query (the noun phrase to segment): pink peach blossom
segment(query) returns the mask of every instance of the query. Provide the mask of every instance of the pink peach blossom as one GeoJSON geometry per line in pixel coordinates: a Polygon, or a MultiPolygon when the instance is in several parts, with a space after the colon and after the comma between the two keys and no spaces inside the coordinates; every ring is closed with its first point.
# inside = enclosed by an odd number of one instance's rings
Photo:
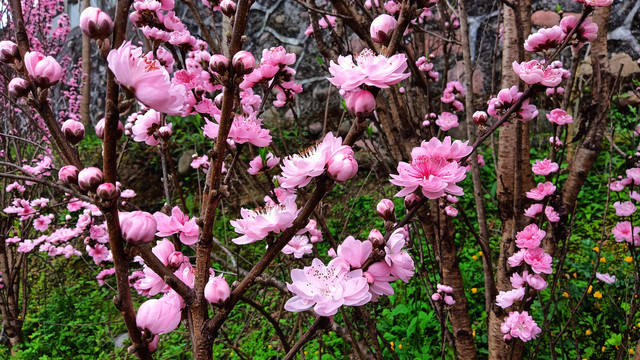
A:
{"type": "Polygon", "coordinates": [[[542,240],[546,235],[546,232],[538,228],[537,224],[530,224],[521,231],[516,234],[516,238],[515,243],[518,248],[526,248],[530,249],[539,247],[542,240]]]}
{"type": "Polygon", "coordinates": [[[408,66],[406,56],[402,53],[387,57],[383,55],[376,55],[372,50],[366,49],[356,56],[354,60],[351,55],[338,57],[338,63],[330,62],[329,71],[333,77],[327,79],[334,85],[340,89],[347,91],[351,91],[363,85],[371,86],[381,88],[387,88],[392,85],[396,84],[410,76],[410,73],[404,73],[408,66]]]}
{"type": "Polygon", "coordinates": [[[543,183],[539,183],[535,188],[531,190],[526,193],[527,198],[540,201],[544,199],[545,197],[553,194],[556,190],[556,186],[549,181],[543,183]]]}
{"type": "Polygon", "coordinates": [[[572,116],[567,114],[565,110],[559,109],[554,109],[548,114],[546,116],[549,121],[556,124],[560,126],[568,124],[573,123],[573,120],[572,116]]]}
{"type": "Polygon", "coordinates": [[[551,173],[558,171],[559,167],[558,164],[548,159],[543,159],[545,160],[536,160],[535,164],[532,165],[532,172],[537,175],[541,175],[546,176],[550,174],[551,173]]]}
{"type": "Polygon", "coordinates": [[[313,247],[310,243],[308,237],[303,235],[295,235],[281,251],[285,254],[293,254],[295,258],[302,258],[305,254],[309,254],[313,252],[313,247]]]}
{"type": "Polygon", "coordinates": [[[556,47],[561,44],[564,39],[564,34],[560,26],[557,25],[550,28],[543,28],[532,34],[528,37],[524,44],[525,50],[532,52],[539,52],[552,49],[556,47]]]}
{"type": "Polygon", "coordinates": [[[622,202],[617,201],[613,205],[616,211],[616,215],[621,217],[630,216],[634,213],[636,212],[637,208],[635,204],[633,202],[629,201],[622,202]]]}
{"type": "Polygon", "coordinates": [[[242,245],[249,244],[264,239],[270,232],[279,233],[290,227],[293,223],[298,211],[294,196],[291,196],[283,205],[271,204],[262,209],[256,210],[241,209],[241,219],[233,220],[230,222],[237,233],[242,235],[232,240],[235,244],[242,245]]]}
{"type": "Polygon", "coordinates": [[[501,331],[504,335],[504,340],[509,340],[513,338],[519,338],[525,342],[535,339],[538,334],[542,331],[526,310],[521,313],[516,311],[517,312],[510,312],[508,316],[501,325],[501,331]]]}
{"type": "Polygon", "coordinates": [[[337,256],[345,261],[353,268],[360,268],[370,256],[372,251],[372,243],[369,241],[362,241],[354,239],[351,235],[344,240],[342,244],[338,245],[337,252],[337,256]]]}

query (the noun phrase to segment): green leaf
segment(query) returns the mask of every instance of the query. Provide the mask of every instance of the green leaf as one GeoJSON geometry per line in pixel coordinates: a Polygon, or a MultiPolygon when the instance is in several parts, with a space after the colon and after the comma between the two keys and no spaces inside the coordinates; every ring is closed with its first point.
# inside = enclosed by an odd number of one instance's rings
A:
{"type": "Polygon", "coordinates": [[[317,58],[318,63],[322,66],[324,61],[322,57],[320,56],[322,55],[318,55],[317,58]]]}

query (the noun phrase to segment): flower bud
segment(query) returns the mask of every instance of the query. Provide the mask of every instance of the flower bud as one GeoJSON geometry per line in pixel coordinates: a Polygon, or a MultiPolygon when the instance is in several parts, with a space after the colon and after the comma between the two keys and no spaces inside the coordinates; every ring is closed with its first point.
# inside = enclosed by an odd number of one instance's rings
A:
{"type": "Polygon", "coordinates": [[[95,7],[88,7],[81,13],[79,22],[83,33],[91,39],[101,40],[110,36],[113,30],[113,22],[109,15],[100,9],[95,7]]]}
{"type": "Polygon", "coordinates": [[[28,82],[24,79],[17,77],[10,81],[8,85],[8,89],[10,96],[15,98],[19,98],[27,96],[30,90],[30,86],[28,82]]]}
{"type": "MultiPolygon", "coordinates": [[[[95,132],[98,138],[99,138],[103,140],[104,136],[105,119],[103,118],[96,124],[95,128],[95,132]]],[[[124,127],[120,121],[118,121],[117,135],[116,135],[118,139],[123,135],[124,131],[124,127]]]]}
{"type": "Polygon", "coordinates": [[[61,129],[65,137],[71,144],[75,145],[84,139],[85,134],[85,130],[84,126],[81,122],[70,119],[64,122],[61,129]]]}
{"type": "Polygon", "coordinates": [[[221,110],[222,108],[222,101],[224,97],[222,92],[215,97],[213,102],[215,107],[221,110]]]}
{"type": "Polygon", "coordinates": [[[213,54],[209,62],[209,66],[211,70],[221,75],[225,73],[227,71],[228,65],[228,58],[223,55],[217,54],[213,54]]]}
{"type": "Polygon", "coordinates": [[[96,193],[99,198],[106,201],[114,199],[118,197],[119,197],[120,193],[119,189],[113,184],[111,183],[101,183],[97,188],[96,193]]]}
{"type": "Polygon", "coordinates": [[[13,63],[19,56],[18,45],[11,41],[0,41],[0,62],[4,63],[9,64],[13,63]]]}
{"type": "Polygon", "coordinates": [[[83,169],[79,172],[78,177],[78,184],[81,189],[88,191],[95,192],[98,186],[104,182],[103,174],[101,170],[95,167],[91,167],[83,169]]]}
{"type": "Polygon", "coordinates": [[[170,138],[172,134],[172,128],[169,126],[163,126],[158,129],[158,133],[161,139],[165,140],[163,141],[168,141],[170,138]]]}
{"type": "Polygon", "coordinates": [[[236,4],[231,0],[222,0],[219,6],[224,15],[228,17],[233,17],[231,16],[235,15],[236,9],[236,4]]]}
{"type": "Polygon", "coordinates": [[[477,125],[482,126],[486,124],[488,117],[487,113],[483,111],[476,111],[473,115],[473,120],[477,125]]]}
{"type": "Polygon", "coordinates": [[[407,195],[404,200],[405,208],[409,211],[415,206],[417,205],[420,200],[420,197],[415,194],[412,193],[412,194],[407,195]]]}
{"type": "Polygon", "coordinates": [[[369,234],[368,236],[368,240],[373,243],[373,248],[379,248],[384,245],[384,237],[380,231],[376,229],[372,229],[369,234]]]}
{"type": "Polygon", "coordinates": [[[47,88],[52,86],[59,82],[63,75],[61,66],[58,63],[52,56],[46,56],[39,52],[35,51],[31,51],[26,53],[24,57],[24,65],[29,75],[36,85],[42,88],[47,88]]]}
{"type": "Polygon", "coordinates": [[[386,221],[395,221],[394,208],[395,210],[394,204],[391,200],[387,199],[382,199],[377,205],[377,211],[378,215],[384,219],[386,221]]]}
{"type": "Polygon", "coordinates": [[[205,287],[204,291],[204,295],[207,300],[208,301],[213,304],[219,304],[225,301],[229,298],[231,291],[229,286],[222,274],[218,276],[210,276],[209,280],[205,287]]]}
{"type": "Polygon", "coordinates": [[[141,211],[135,211],[120,219],[121,235],[128,242],[137,245],[151,242],[154,239],[157,228],[157,223],[152,214],[141,211]]]}
{"type": "Polygon", "coordinates": [[[177,251],[176,251],[169,255],[168,260],[168,266],[171,268],[175,269],[179,268],[184,261],[184,256],[181,252],[177,251]]]}
{"type": "Polygon", "coordinates": [[[440,301],[442,298],[440,294],[438,293],[433,293],[431,297],[433,301],[440,301]]]}
{"type": "Polygon", "coordinates": [[[346,102],[347,109],[354,114],[359,117],[365,117],[371,114],[375,110],[376,106],[376,102],[375,98],[372,93],[366,90],[363,90],[358,92],[352,93],[347,95],[346,102]]]}
{"type": "Polygon", "coordinates": [[[372,21],[370,29],[370,34],[373,40],[377,43],[387,46],[391,40],[391,36],[397,24],[397,21],[394,17],[387,14],[382,14],[372,21]]]}
{"type": "Polygon", "coordinates": [[[71,165],[67,165],[65,166],[64,166],[59,170],[58,177],[61,182],[67,184],[77,184],[78,180],[79,171],[76,166],[71,165]]]}
{"type": "Polygon", "coordinates": [[[241,50],[236,53],[232,59],[232,65],[235,70],[238,74],[243,75],[248,74],[252,72],[255,66],[255,58],[250,52],[241,50]]]}
{"type": "Polygon", "coordinates": [[[342,182],[346,181],[350,179],[356,174],[358,170],[358,166],[357,162],[353,157],[353,151],[349,149],[351,151],[345,152],[340,152],[334,155],[329,161],[327,167],[327,172],[330,177],[334,180],[338,182],[342,182]]]}

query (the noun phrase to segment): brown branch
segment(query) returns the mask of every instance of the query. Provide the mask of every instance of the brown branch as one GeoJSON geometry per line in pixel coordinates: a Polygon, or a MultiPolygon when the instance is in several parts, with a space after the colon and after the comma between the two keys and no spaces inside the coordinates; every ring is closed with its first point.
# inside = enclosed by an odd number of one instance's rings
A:
{"type": "Polygon", "coordinates": [[[158,258],[152,251],[147,244],[135,247],[136,249],[146,265],[163,279],[165,283],[166,283],[182,297],[186,305],[188,306],[192,304],[195,298],[194,291],[181,280],[166,266],[158,258]]]}
{"type": "Polygon", "coordinates": [[[331,322],[330,318],[326,317],[318,317],[307,331],[303,335],[294,346],[287,354],[282,360],[289,360],[293,359],[299,350],[309,341],[315,336],[317,331],[321,329],[326,328],[331,322]]]}

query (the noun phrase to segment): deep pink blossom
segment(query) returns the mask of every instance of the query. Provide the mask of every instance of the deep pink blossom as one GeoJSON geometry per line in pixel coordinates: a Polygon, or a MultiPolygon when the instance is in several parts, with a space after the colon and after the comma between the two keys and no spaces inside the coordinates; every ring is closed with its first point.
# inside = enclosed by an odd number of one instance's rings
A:
{"type": "Polygon", "coordinates": [[[33,225],[34,229],[35,229],[42,232],[47,230],[51,221],[53,216],[49,216],[41,215],[36,219],[34,220],[33,225]]]}
{"type": "Polygon", "coordinates": [[[546,66],[537,60],[532,60],[527,62],[517,63],[515,60],[512,65],[514,72],[526,83],[531,85],[538,84],[549,87],[557,87],[562,81],[562,69],[554,69],[546,66]]]}
{"type": "Polygon", "coordinates": [[[255,210],[241,209],[241,219],[233,220],[230,222],[237,233],[242,235],[232,240],[235,243],[240,245],[249,244],[264,239],[270,232],[279,233],[290,227],[297,214],[297,206],[293,195],[282,205],[272,204],[266,206],[262,209],[255,210]]]}
{"type": "Polygon", "coordinates": [[[515,241],[518,248],[526,248],[530,249],[539,247],[542,240],[546,235],[546,232],[538,228],[537,224],[530,224],[516,234],[516,239],[515,241]]]}
{"type": "MultiPolygon", "coordinates": [[[[513,87],[500,90],[497,96],[491,99],[487,102],[488,106],[487,113],[494,117],[499,117],[505,114],[512,105],[515,104],[523,93],[518,91],[518,86],[513,86],[513,87]]],[[[529,121],[538,116],[538,111],[535,105],[529,104],[529,99],[525,99],[521,104],[519,109],[516,109],[516,118],[526,122],[529,121]]]]}
{"type": "Polygon", "coordinates": [[[103,286],[105,282],[104,278],[108,276],[108,275],[112,275],[115,274],[115,267],[110,268],[106,269],[105,269],[99,272],[96,278],[97,281],[99,286],[103,286]]]}
{"type": "Polygon", "coordinates": [[[403,197],[412,193],[420,187],[424,196],[431,199],[435,199],[448,194],[459,196],[463,195],[462,188],[456,184],[466,178],[466,168],[461,166],[457,160],[467,155],[472,151],[472,147],[458,140],[452,142],[450,137],[446,137],[442,142],[434,137],[428,142],[423,142],[420,147],[413,148],[411,155],[412,159],[411,163],[400,162],[398,166],[398,175],[392,174],[390,182],[395,185],[405,187],[395,196],[403,197]]]}
{"type": "Polygon", "coordinates": [[[548,254],[541,248],[535,248],[531,249],[526,249],[524,253],[523,259],[531,268],[537,274],[541,273],[550,274],[552,273],[552,257],[548,254]]]}
{"type": "MultiPolygon", "coordinates": [[[[574,35],[579,44],[578,48],[583,46],[585,42],[589,42],[597,39],[598,27],[590,18],[586,18],[574,35]]],[[[560,27],[561,27],[565,37],[574,29],[579,21],[577,17],[573,16],[568,16],[563,18],[560,22],[560,27]]]]}
{"type": "Polygon", "coordinates": [[[109,68],[114,74],[119,84],[133,93],[141,103],[157,111],[171,115],[179,115],[182,111],[186,101],[185,87],[181,85],[173,85],[166,69],[156,60],[151,60],[146,57],[142,56],[142,49],[132,46],[130,42],[125,42],[120,48],[111,50],[107,58],[109,68]]]}
{"type": "Polygon", "coordinates": [[[24,66],[29,76],[37,86],[44,88],[51,87],[59,82],[63,75],[62,69],[60,65],[53,57],[45,55],[37,51],[32,51],[30,52],[26,52],[24,56],[24,66]]]}
{"type": "Polygon", "coordinates": [[[536,160],[535,164],[532,165],[532,172],[537,175],[541,175],[546,176],[550,174],[551,173],[558,171],[559,167],[557,163],[553,162],[550,160],[545,158],[544,160],[536,160]]]}
{"type": "Polygon", "coordinates": [[[575,1],[583,3],[586,5],[594,7],[603,7],[610,6],[613,2],[613,0],[575,0],[575,1]]]}
{"type": "MultiPolygon", "coordinates": [[[[248,116],[244,116],[236,114],[233,121],[228,135],[230,139],[237,143],[247,143],[247,142],[259,147],[264,147],[269,145],[272,139],[268,129],[262,128],[262,120],[252,115],[248,116]]],[[[206,123],[204,127],[204,135],[212,139],[216,139],[218,135],[219,125],[220,124],[206,120],[206,123]]],[[[219,119],[219,115],[217,115],[215,119],[219,119]]]]}
{"type": "Polygon", "coordinates": [[[320,259],[314,259],[311,266],[300,269],[293,269],[291,273],[292,283],[287,285],[288,289],[296,295],[285,303],[285,309],[292,312],[300,312],[313,308],[316,313],[321,316],[334,316],[342,305],[359,306],[366,304],[372,298],[366,278],[360,269],[350,271],[344,260],[337,258],[325,266],[320,259]]]}
{"type": "Polygon", "coordinates": [[[327,79],[334,85],[340,89],[347,91],[354,90],[362,85],[366,85],[381,88],[387,88],[392,85],[396,84],[410,76],[410,73],[403,72],[407,69],[407,60],[405,54],[398,54],[388,57],[381,55],[377,55],[369,49],[365,49],[360,54],[356,55],[354,60],[351,55],[338,57],[338,63],[330,62],[329,71],[333,77],[327,79]]]}
{"type": "Polygon", "coordinates": [[[560,26],[557,25],[550,28],[543,28],[532,34],[528,37],[524,44],[525,50],[532,52],[538,52],[552,49],[556,47],[561,44],[564,39],[564,34],[560,26]]]}
{"type": "Polygon", "coordinates": [[[397,21],[394,17],[387,14],[382,14],[377,17],[371,22],[370,31],[371,38],[377,43],[384,45],[388,45],[391,39],[391,35],[397,24],[397,21]]]}
{"type": "Polygon", "coordinates": [[[504,340],[509,340],[513,338],[519,338],[525,342],[535,339],[538,334],[542,331],[526,310],[521,313],[516,311],[517,312],[510,312],[508,316],[501,325],[501,330],[504,335],[504,340]]]}
{"type": "Polygon", "coordinates": [[[573,123],[573,119],[572,116],[567,114],[565,110],[559,109],[555,109],[550,112],[551,113],[546,114],[547,119],[551,122],[561,126],[564,125],[568,124],[573,123]]]}
{"type": "Polygon", "coordinates": [[[257,156],[252,160],[251,160],[249,164],[250,166],[248,170],[248,174],[255,175],[263,171],[270,170],[274,167],[280,162],[280,158],[275,156],[270,152],[263,157],[261,155],[257,156]]]}
{"type": "Polygon", "coordinates": [[[535,200],[543,200],[547,196],[551,195],[556,191],[556,186],[549,181],[543,183],[539,183],[535,188],[531,190],[526,193],[527,198],[535,200]]]}
{"type": "Polygon", "coordinates": [[[188,215],[183,213],[177,205],[172,210],[171,216],[168,216],[161,212],[154,213],[153,216],[157,222],[157,231],[156,236],[163,237],[170,236],[174,234],[178,234],[181,242],[186,245],[192,245],[196,243],[198,239],[199,229],[194,218],[189,219],[188,215]]]}
{"type": "Polygon", "coordinates": [[[546,206],[544,211],[545,213],[545,215],[550,222],[554,223],[559,221],[560,219],[559,213],[555,211],[555,209],[551,206],[546,206]]]}

